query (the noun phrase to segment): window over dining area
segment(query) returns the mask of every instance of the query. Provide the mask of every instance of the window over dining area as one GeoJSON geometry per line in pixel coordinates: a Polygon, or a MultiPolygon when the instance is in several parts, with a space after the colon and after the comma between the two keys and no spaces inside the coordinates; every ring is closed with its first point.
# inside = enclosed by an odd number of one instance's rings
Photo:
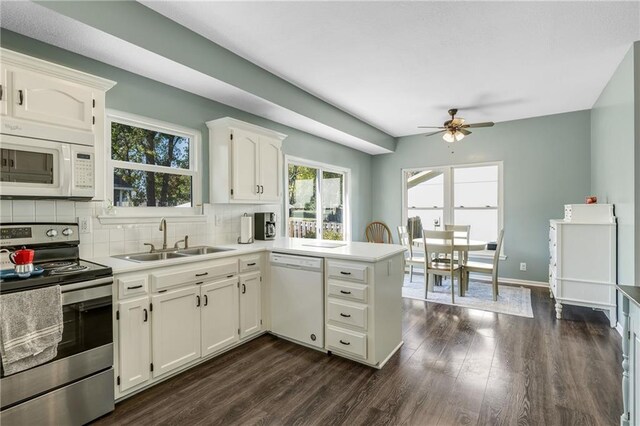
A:
{"type": "Polygon", "coordinates": [[[411,169],[403,169],[403,223],[407,224],[417,238],[421,232],[420,227],[432,230],[444,230],[444,224],[471,225],[470,239],[484,241],[496,241],[503,222],[502,181],[502,162],[469,165],[411,169]]]}

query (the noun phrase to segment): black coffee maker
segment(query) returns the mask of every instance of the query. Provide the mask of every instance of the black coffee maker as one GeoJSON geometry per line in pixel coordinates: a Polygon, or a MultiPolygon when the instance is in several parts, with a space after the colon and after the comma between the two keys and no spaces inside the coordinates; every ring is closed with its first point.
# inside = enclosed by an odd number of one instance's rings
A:
{"type": "Polygon", "coordinates": [[[254,213],[254,240],[270,240],[275,239],[276,233],[276,217],[275,213],[269,212],[262,212],[258,213],[254,213]]]}

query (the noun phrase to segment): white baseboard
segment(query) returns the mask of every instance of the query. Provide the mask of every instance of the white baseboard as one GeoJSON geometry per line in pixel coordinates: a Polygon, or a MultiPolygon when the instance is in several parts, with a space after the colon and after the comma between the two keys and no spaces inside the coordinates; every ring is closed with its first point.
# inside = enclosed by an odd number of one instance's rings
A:
{"type": "Polygon", "coordinates": [[[623,330],[624,330],[622,325],[618,322],[617,321],[615,329],[616,329],[622,338],[623,335],[623,330]]]}
{"type": "MultiPolygon", "coordinates": [[[[539,287],[544,287],[548,288],[549,286],[548,282],[532,281],[528,280],[524,280],[511,278],[499,277],[498,280],[499,283],[508,284],[521,285],[539,287]]],[[[471,274],[471,276],[474,280],[483,281],[492,281],[487,275],[479,275],[471,274]]]]}
{"type": "MultiPolygon", "coordinates": [[[[498,277],[498,283],[530,286],[537,287],[542,287],[549,288],[549,283],[545,282],[526,280],[512,278],[498,277]]],[[[489,282],[491,281],[491,277],[487,275],[483,274],[477,274],[471,273],[470,275],[473,279],[478,281],[489,282]]],[[[423,275],[422,270],[413,271],[415,275],[423,275]]],[[[408,273],[408,267],[405,272],[408,273]]]]}

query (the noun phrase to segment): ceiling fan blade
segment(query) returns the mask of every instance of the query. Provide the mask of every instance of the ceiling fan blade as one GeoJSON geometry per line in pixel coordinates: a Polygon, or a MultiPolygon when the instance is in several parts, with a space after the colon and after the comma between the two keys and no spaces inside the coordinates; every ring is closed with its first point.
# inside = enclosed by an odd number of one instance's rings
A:
{"type": "Polygon", "coordinates": [[[463,128],[460,128],[459,131],[465,135],[468,135],[472,133],[472,132],[467,130],[463,128]]]}
{"type": "Polygon", "coordinates": [[[439,126],[418,126],[418,128],[426,128],[441,129],[445,129],[445,127],[439,126]]]}
{"type": "Polygon", "coordinates": [[[426,137],[446,132],[446,130],[439,130],[441,131],[433,132],[425,134],[423,135],[426,137]]]}
{"type": "Polygon", "coordinates": [[[486,127],[490,127],[494,126],[495,123],[493,122],[481,122],[483,123],[478,123],[466,124],[461,127],[466,128],[475,128],[486,127]]]}

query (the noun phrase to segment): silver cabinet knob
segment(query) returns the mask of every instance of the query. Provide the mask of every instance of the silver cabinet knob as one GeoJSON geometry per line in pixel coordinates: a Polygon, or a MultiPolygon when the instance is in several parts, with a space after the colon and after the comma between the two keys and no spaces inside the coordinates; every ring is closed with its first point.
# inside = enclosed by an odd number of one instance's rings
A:
{"type": "Polygon", "coordinates": [[[46,231],[46,236],[51,237],[56,237],[58,235],[58,231],[54,229],[50,229],[46,231]]]}
{"type": "Polygon", "coordinates": [[[62,233],[64,236],[68,236],[73,235],[74,232],[73,231],[71,228],[66,228],[64,229],[63,229],[62,233]]]}

